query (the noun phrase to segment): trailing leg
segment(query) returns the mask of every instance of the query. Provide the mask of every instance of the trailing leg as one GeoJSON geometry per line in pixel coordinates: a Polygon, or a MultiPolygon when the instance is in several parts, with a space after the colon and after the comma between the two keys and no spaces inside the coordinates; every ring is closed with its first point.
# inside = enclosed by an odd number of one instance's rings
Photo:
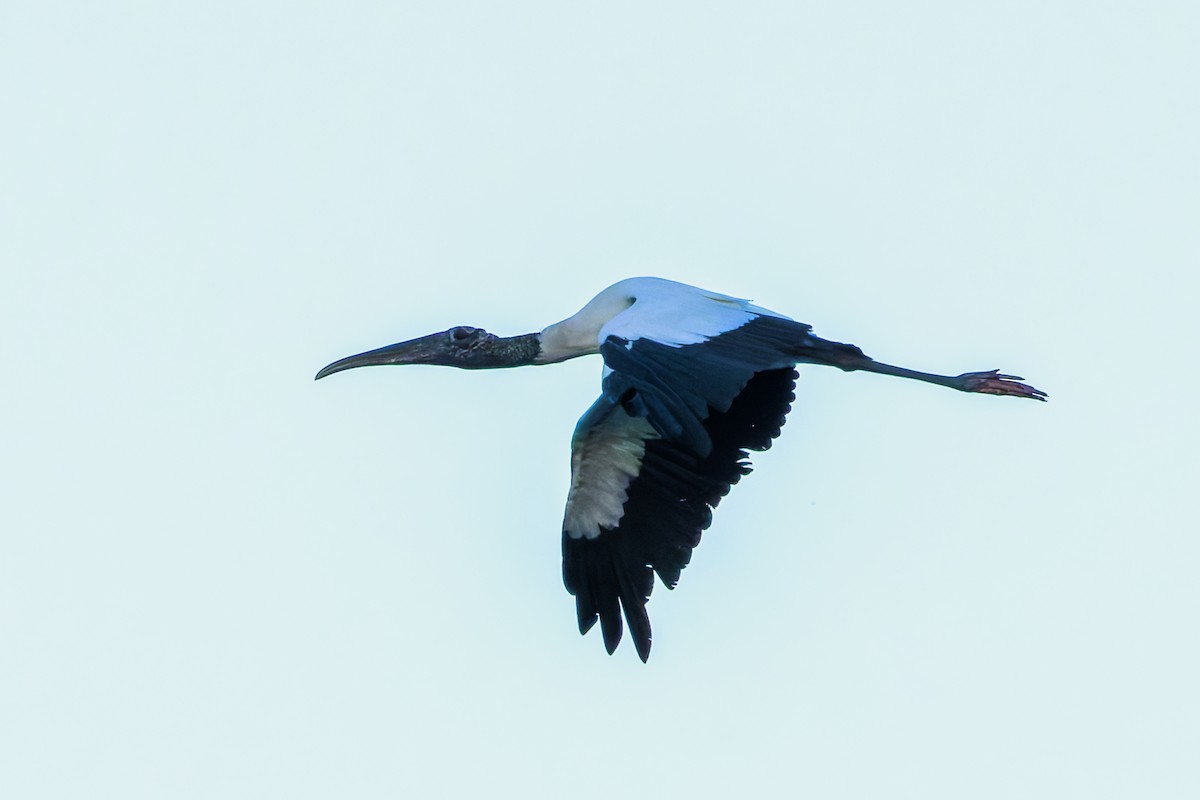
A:
{"type": "Polygon", "coordinates": [[[997,370],[965,373],[955,376],[946,376],[921,372],[878,362],[867,356],[856,346],[822,339],[810,334],[800,341],[796,354],[798,362],[820,364],[836,367],[845,371],[864,371],[922,381],[966,392],[1013,396],[1046,401],[1046,393],[1021,382],[1023,378],[1012,375],[1002,374],[997,370]]]}

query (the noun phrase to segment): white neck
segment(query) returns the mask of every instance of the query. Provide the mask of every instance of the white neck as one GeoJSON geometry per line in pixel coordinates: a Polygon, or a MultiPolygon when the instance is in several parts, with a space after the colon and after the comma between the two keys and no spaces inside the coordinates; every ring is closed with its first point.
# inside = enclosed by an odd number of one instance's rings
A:
{"type": "Polygon", "coordinates": [[[535,363],[553,363],[584,355],[599,353],[599,334],[602,327],[614,317],[631,306],[635,299],[627,288],[617,284],[605,290],[590,301],[576,314],[560,322],[548,326],[541,332],[541,351],[535,363]]]}

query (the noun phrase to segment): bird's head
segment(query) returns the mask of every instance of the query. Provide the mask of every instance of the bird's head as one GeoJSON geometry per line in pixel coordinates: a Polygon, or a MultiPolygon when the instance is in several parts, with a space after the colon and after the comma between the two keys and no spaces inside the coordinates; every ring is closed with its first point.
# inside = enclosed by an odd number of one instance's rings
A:
{"type": "Polygon", "coordinates": [[[540,334],[530,334],[514,337],[499,337],[482,329],[468,326],[456,326],[445,331],[390,345],[341,359],[329,364],[317,373],[316,380],[338,372],[362,366],[418,364],[449,366],[465,369],[484,369],[523,366],[533,363],[540,350],[540,334]]]}

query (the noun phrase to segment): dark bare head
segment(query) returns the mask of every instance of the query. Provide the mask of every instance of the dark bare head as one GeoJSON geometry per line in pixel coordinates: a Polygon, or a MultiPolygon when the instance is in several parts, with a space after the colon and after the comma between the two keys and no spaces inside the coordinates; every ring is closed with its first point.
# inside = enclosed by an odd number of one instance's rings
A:
{"type": "Polygon", "coordinates": [[[465,369],[486,369],[523,366],[532,364],[540,351],[540,334],[535,333],[514,337],[499,337],[482,329],[468,326],[456,326],[445,331],[383,347],[341,359],[326,366],[317,373],[316,380],[337,372],[364,366],[418,364],[449,366],[465,369]]]}

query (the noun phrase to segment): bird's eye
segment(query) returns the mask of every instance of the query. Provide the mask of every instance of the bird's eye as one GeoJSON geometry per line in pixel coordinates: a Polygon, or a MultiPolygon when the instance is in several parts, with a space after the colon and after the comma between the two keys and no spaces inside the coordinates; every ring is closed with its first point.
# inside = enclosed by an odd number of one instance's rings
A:
{"type": "Polygon", "coordinates": [[[451,329],[449,333],[451,341],[456,344],[465,344],[473,340],[476,336],[478,329],[465,326],[460,326],[451,329]]]}

